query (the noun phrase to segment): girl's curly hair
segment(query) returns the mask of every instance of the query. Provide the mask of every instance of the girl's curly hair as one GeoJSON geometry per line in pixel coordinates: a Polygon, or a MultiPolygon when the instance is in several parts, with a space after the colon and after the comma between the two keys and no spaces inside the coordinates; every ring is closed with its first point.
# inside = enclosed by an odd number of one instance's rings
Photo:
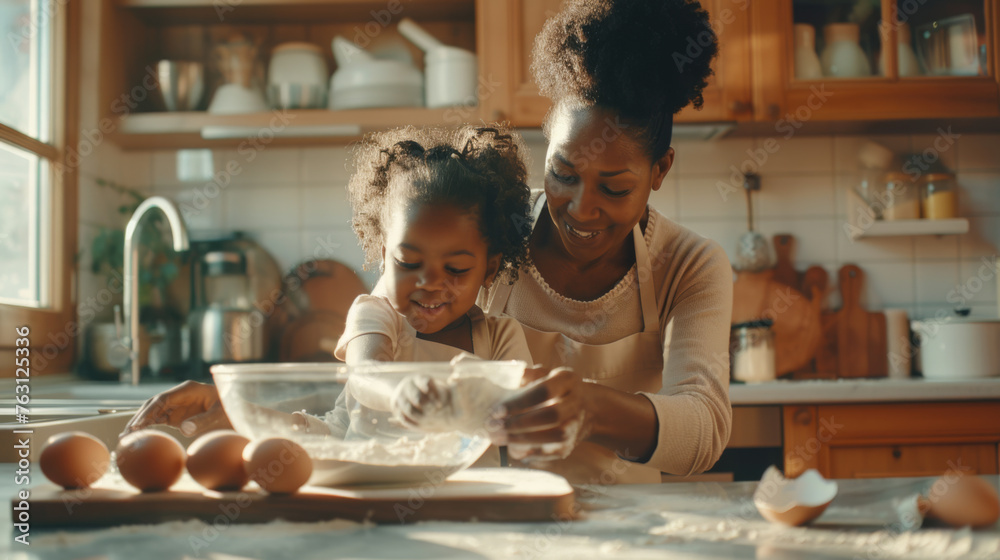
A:
{"type": "Polygon", "coordinates": [[[712,74],[710,63],[718,52],[718,40],[710,24],[708,13],[695,0],[567,0],[560,11],[547,21],[535,41],[531,69],[542,94],[556,101],[571,100],[612,110],[630,124],[630,131],[637,131],[650,156],[658,160],[669,148],[673,115],[692,102],[697,109],[703,105],[702,92],[712,74]]]}
{"type": "Polygon", "coordinates": [[[501,254],[500,274],[512,282],[526,257],[531,224],[524,143],[520,136],[502,125],[480,126],[465,125],[457,128],[430,127],[418,128],[410,126],[367,135],[354,149],[354,171],[348,186],[349,197],[353,208],[353,228],[366,254],[366,264],[381,262],[385,228],[390,212],[401,204],[449,204],[478,213],[481,232],[491,255],[501,254]]]}

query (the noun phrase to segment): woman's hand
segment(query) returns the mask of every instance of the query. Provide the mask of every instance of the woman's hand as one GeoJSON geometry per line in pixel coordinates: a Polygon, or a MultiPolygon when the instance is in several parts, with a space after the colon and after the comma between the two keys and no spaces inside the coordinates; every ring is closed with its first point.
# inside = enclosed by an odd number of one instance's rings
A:
{"type": "Polygon", "coordinates": [[[217,388],[213,385],[190,381],[185,382],[147,400],[125,427],[122,435],[157,424],[164,424],[179,428],[185,436],[194,436],[211,430],[232,429],[232,425],[222,408],[217,388]]]}
{"type": "Polygon", "coordinates": [[[559,367],[550,371],[543,369],[528,369],[525,373],[525,386],[515,394],[503,400],[495,413],[498,425],[493,435],[494,443],[507,446],[512,459],[527,461],[561,459],[567,457],[579,442],[586,438],[590,431],[586,393],[586,384],[581,376],[571,369],[559,367]]]}

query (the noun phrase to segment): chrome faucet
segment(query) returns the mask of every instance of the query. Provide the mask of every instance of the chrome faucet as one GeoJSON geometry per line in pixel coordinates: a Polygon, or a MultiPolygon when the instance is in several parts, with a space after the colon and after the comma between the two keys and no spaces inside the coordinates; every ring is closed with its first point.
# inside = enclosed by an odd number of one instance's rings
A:
{"type": "Polygon", "coordinates": [[[146,199],[139,205],[131,217],[126,227],[124,241],[124,320],[128,333],[124,337],[120,327],[117,334],[128,354],[128,362],[121,371],[120,379],[122,383],[139,384],[140,376],[139,341],[139,301],[138,293],[139,269],[138,246],[136,239],[141,221],[150,210],[157,208],[163,212],[170,227],[174,251],[181,252],[189,249],[189,239],[186,227],[175,204],[164,197],[156,196],[146,199]]]}

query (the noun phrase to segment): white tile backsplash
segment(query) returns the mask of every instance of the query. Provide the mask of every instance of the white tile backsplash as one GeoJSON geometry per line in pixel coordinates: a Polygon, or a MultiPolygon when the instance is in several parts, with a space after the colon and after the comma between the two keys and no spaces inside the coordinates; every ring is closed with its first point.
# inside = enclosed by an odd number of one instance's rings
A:
{"type": "Polygon", "coordinates": [[[754,195],[755,217],[760,219],[779,218],[832,217],[836,215],[835,210],[834,182],[832,176],[798,175],[762,177],[762,190],[754,195]]]}
{"type": "Polygon", "coordinates": [[[914,243],[915,255],[916,261],[930,260],[936,262],[949,259],[953,260],[959,258],[959,236],[953,235],[944,235],[942,236],[922,236],[916,239],[914,243]]]}
{"type": "Polygon", "coordinates": [[[837,246],[837,259],[841,262],[876,263],[880,262],[901,261],[913,262],[914,257],[914,237],[878,237],[853,240],[842,229],[844,222],[838,221],[835,237],[837,246]]]}
{"type": "MultiPolygon", "coordinates": [[[[932,129],[921,135],[796,137],[786,140],[777,135],[725,139],[714,142],[675,142],[676,160],[661,189],[651,194],[650,203],[670,219],[720,243],[731,259],[739,237],[746,231],[746,203],[739,179],[732,185],[732,168],[758,167],[763,190],[755,195],[755,223],[762,234],[791,233],[797,238],[796,265],[800,270],[817,263],[830,271],[829,304],[839,306],[836,272],[844,263],[857,263],[868,275],[865,304],[870,309],[901,306],[919,316],[955,306],[946,300],[951,289],[965,281],[983,285],[970,303],[977,313],[996,312],[996,279],[976,280],[982,258],[997,255],[1000,236],[1000,135],[967,135],[936,155],[947,168],[960,170],[958,180],[961,213],[970,217],[970,233],[962,236],[876,238],[852,241],[844,234],[845,192],[857,184],[858,149],[870,138],[902,155],[934,147],[938,133],[932,129]],[[759,165],[752,158],[762,158],[771,137],[778,149],[759,165]]],[[[261,149],[213,150],[208,167],[201,166],[199,177],[211,170],[213,179],[183,182],[179,173],[177,151],[127,152],[103,148],[84,163],[80,189],[80,229],[116,224],[117,196],[92,184],[93,177],[99,176],[167,196],[189,211],[185,218],[193,231],[245,229],[275,256],[285,271],[308,258],[335,258],[353,267],[370,286],[377,280],[378,270],[363,271],[364,256],[350,227],[351,213],[345,190],[351,173],[349,146],[294,148],[266,146],[261,149]]],[[[540,134],[532,133],[527,143],[531,158],[529,183],[534,189],[543,186],[545,143],[540,134]]]]}
{"type": "MultiPolygon", "coordinates": [[[[967,217],[1000,215],[1000,174],[984,172],[959,172],[956,178],[958,189],[957,195],[958,199],[958,215],[967,217]]],[[[996,154],[1000,157],[1000,151],[996,154]]]]}
{"type": "Polygon", "coordinates": [[[717,219],[721,218],[746,220],[747,207],[745,193],[741,186],[734,187],[725,176],[696,176],[694,177],[683,177],[679,179],[680,186],[678,216],[683,221],[689,219],[717,219]]]}
{"type": "Polygon", "coordinates": [[[246,185],[228,187],[223,194],[227,227],[236,230],[263,230],[260,228],[277,229],[298,229],[301,223],[300,212],[300,198],[301,190],[298,186],[276,187],[251,187],[246,185]]]}
{"type": "Polygon", "coordinates": [[[220,185],[230,182],[234,185],[251,185],[275,188],[299,184],[301,167],[301,150],[289,148],[279,148],[263,145],[256,147],[248,145],[234,150],[219,150],[214,152],[214,164],[217,178],[221,173],[220,185]]]}
{"type": "Polygon", "coordinates": [[[753,150],[755,146],[755,139],[749,138],[725,139],[709,142],[682,141],[674,143],[675,159],[672,172],[676,172],[683,177],[708,175],[715,176],[722,175],[726,177],[732,172],[731,166],[740,169],[744,161],[749,160],[751,155],[747,152],[753,150]]]}
{"type": "Polygon", "coordinates": [[[960,258],[965,259],[978,259],[982,257],[991,257],[997,255],[1000,244],[1000,216],[992,217],[977,217],[969,218],[969,232],[960,236],[960,258]]]}
{"type": "Polygon", "coordinates": [[[996,304],[998,300],[997,279],[997,261],[993,258],[984,258],[979,260],[959,261],[958,283],[961,296],[969,300],[969,304],[996,304]]]}
{"type": "Polygon", "coordinates": [[[834,172],[833,161],[833,137],[794,137],[786,139],[779,135],[759,138],[755,146],[753,158],[760,167],[759,175],[804,174],[830,175],[834,172]]]}
{"type": "Polygon", "coordinates": [[[917,262],[915,266],[915,277],[916,297],[917,301],[946,301],[948,295],[955,287],[959,280],[959,267],[957,261],[951,260],[949,261],[925,261],[917,262]]]}
{"type": "Polygon", "coordinates": [[[981,170],[1000,171],[1000,159],[998,155],[1000,151],[1000,134],[964,134],[958,140],[958,171],[977,171],[981,170]]]}
{"type": "Polygon", "coordinates": [[[869,263],[858,265],[865,271],[866,279],[866,290],[863,295],[862,306],[870,310],[875,310],[890,307],[906,307],[912,305],[915,300],[915,267],[913,262],[898,262],[894,263],[869,263]]]}
{"type": "Polygon", "coordinates": [[[300,192],[301,221],[300,225],[304,227],[350,227],[352,216],[351,209],[346,188],[340,185],[315,186],[311,185],[303,187],[300,192]]]}
{"type": "Polygon", "coordinates": [[[301,242],[299,232],[292,230],[245,230],[247,234],[271,254],[284,274],[291,272],[293,268],[304,260],[301,248],[301,242]]]}
{"type": "Polygon", "coordinates": [[[305,183],[343,187],[345,188],[352,172],[350,151],[347,147],[331,146],[305,148],[301,150],[301,166],[300,170],[301,180],[305,183]]]}
{"type": "Polygon", "coordinates": [[[837,221],[832,218],[815,218],[809,219],[784,218],[780,219],[760,219],[754,227],[770,241],[777,234],[791,234],[795,236],[796,246],[792,255],[796,267],[803,270],[814,263],[837,261],[836,230],[837,221]]]}

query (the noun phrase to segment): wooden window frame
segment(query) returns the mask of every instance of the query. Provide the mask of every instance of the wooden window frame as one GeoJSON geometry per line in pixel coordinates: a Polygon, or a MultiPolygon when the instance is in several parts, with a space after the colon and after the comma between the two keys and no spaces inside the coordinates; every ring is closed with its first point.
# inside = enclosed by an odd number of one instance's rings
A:
{"type": "Polygon", "coordinates": [[[75,290],[78,225],[78,168],[67,157],[78,139],[79,95],[81,0],[49,3],[56,9],[52,32],[53,42],[51,120],[54,124],[51,145],[40,141],[0,124],[0,139],[9,144],[30,151],[51,161],[51,201],[49,282],[43,289],[48,290],[48,307],[43,309],[0,304],[0,377],[15,377],[15,343],[18,327],[29,326],[31,375],[66,373],[71,370],[75,357],[76,339],[81,334],[76,319],[75,290]]]}

